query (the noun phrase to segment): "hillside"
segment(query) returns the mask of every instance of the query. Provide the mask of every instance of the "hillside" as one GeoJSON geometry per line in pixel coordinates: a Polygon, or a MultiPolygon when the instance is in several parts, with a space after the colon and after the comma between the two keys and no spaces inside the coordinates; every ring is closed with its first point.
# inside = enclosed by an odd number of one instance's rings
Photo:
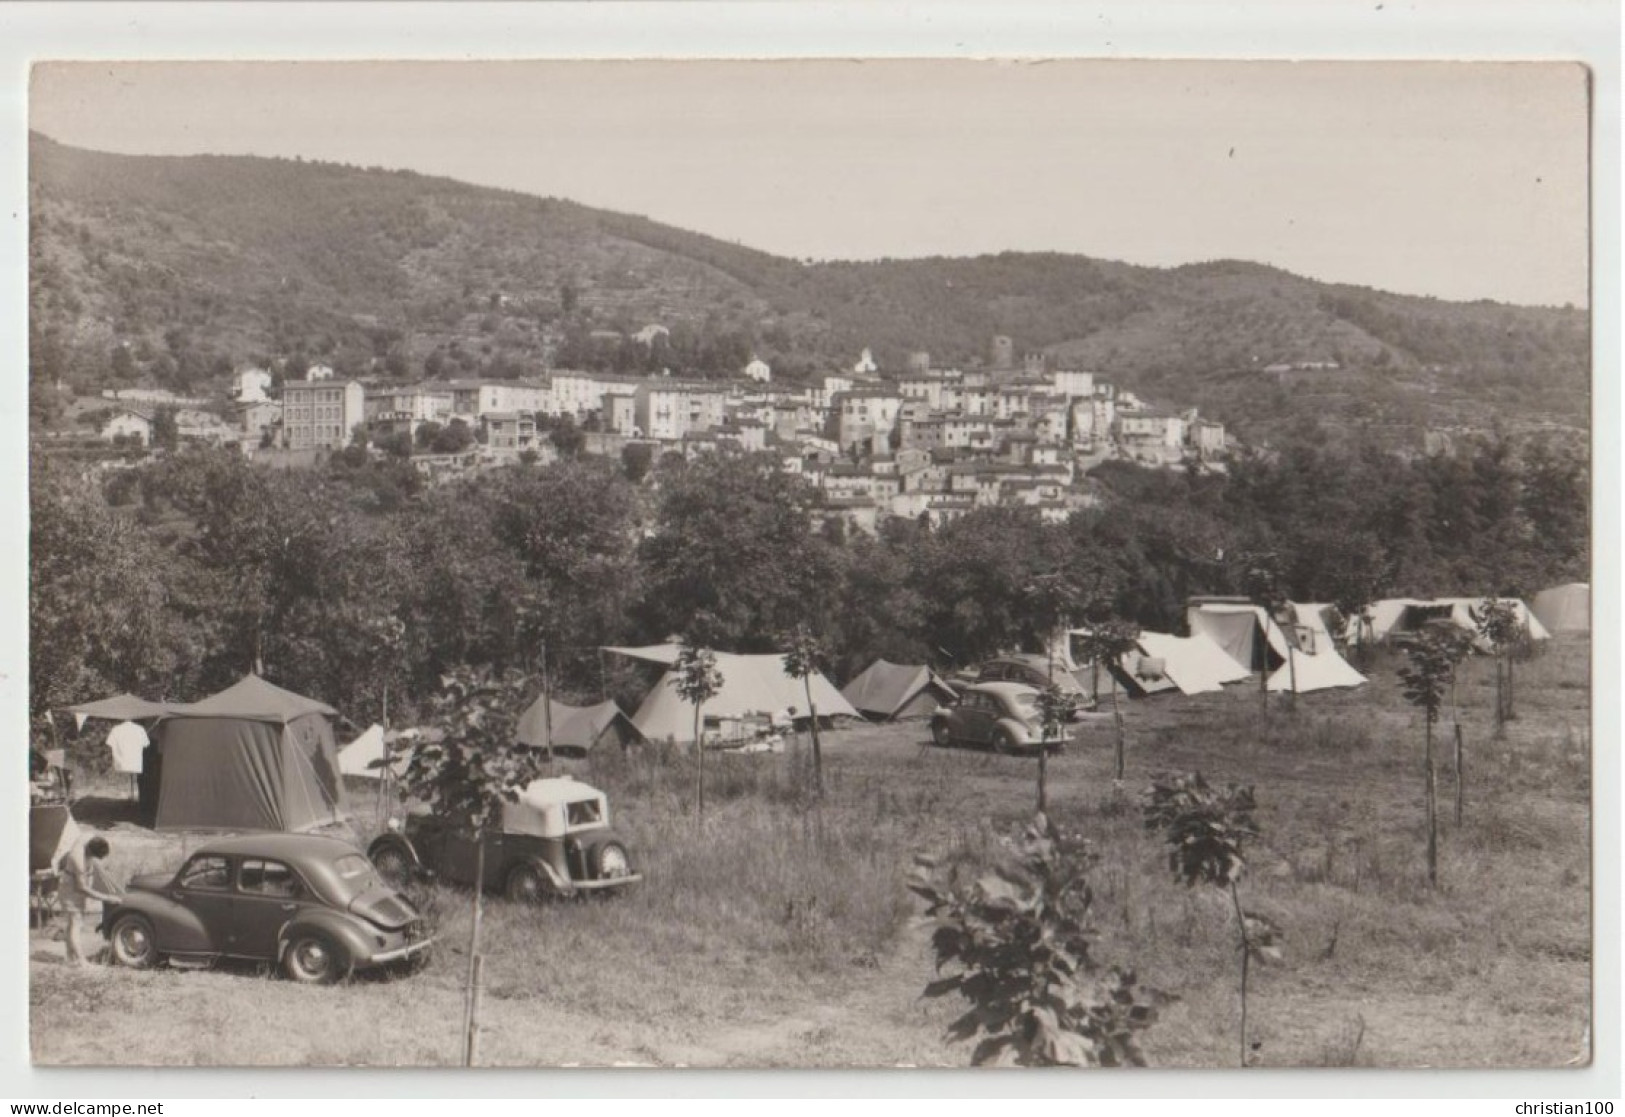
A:
{"type": "Polygon", "coordinates": [[[520,376],[552,367],[583,365],[718,375],[735,370],[757,351],[787,380],[847,366],[868,345],[886,369],[901,368],[908,350],[927,349],[940,366],[978,363],[994,333],[1010,334],[1021,351],[1044,350],[1061,363],[1092,368],[1159,403],[1198,405],[1253,440],[1315,423],[1334,429],[1363,425],[1415,446],[1423,426],[1551,425],[1582,432],[1589,423],[1589,331],[1586,311],[1452,303],[1316,282],[1261,265],[1224,261],[1160,270],[1055,253],[822,264],[797,262],[636,217],[404,172],[263,158],[119,156],[74,149],[37,135],[30,137],[32,374],[83,385],[122,381],[188,388],[221,380],[235,364],[324,361],[349,374],[520,376]],[[671,331],[652,348],[622,338],[651,323],[671,331]],[[1271,365],[1337,364],[1336,368],[1265,371],[1271,365]]]}

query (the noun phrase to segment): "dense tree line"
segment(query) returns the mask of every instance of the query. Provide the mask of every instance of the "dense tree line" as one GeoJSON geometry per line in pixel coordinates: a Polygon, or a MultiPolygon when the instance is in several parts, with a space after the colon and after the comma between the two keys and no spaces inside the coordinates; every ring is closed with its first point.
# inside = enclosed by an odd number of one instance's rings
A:
{"type": "Polygon", "coordinates": [[[942,526],[891,519],[874,538],[816,526],[817,490],[749,455],[629,462],[589,456],[513,467],[430,488],[401,460],[346,450],[318,472],[264,470],[226,452],[187,451],[97,484],[59,463],[36,461],[31,498],[31,702],[35,711],[126,689],[155,697],[194,699],[256,667],[281,684],[326,700],[358,720],[376,718],[387,689],[393,710],[408,710],[462,663],[537,671],[542,646],[564,694],[584,699],[617,692],[622,680],[599,647],[685,637],[726,651],[774,651],[799,623],[821,639],[842,682],[877,657],[952,667],[1016,646],[1037,647],[1061,607],[1074,622],[1114,615],[1160,631],[1179,631],[1187,595],[1246,592],[1249,570],[1267,559],[1290,598],[1353,607],[1386,595],[1518,593],[1588,576],[1588,465],[1559,444],[1494,436],[1467,443],[1450,456],[1408,459],[1369,448],[1349,454],[1308,442],[1234,461],[1227,475],[1107,466],[1096,472],[1103,502],[1055,526],[1022,509],[989,507],[942,526]]]}

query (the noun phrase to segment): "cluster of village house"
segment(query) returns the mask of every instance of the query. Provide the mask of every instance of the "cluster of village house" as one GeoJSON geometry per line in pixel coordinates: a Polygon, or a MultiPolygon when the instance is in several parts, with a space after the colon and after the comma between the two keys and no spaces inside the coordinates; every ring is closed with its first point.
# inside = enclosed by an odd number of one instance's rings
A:
{"type": "MultiPolygon", "coordinates": [[[[1081,472],[1093,462],[1114,456],[1159,466],[1223,457],[1225,428],[1190,411],[1175,413],[1150,408],[1092,372],[1048,369],[1042,356],[1014,362],[1007,339],[998,338],[988,366],[971,371],[933,368],[927,353],[911,354],[906,371],[882,378],[867,349],[851,371],[825,376],[814,386],[774,385],[768,364],[754,359],[737,378],[719,382],[556,370],[536,380],[432,381],[409,385],[341,379],[321,365],[282,385],[280,399],[271,398],[272,376],[261,368],[239,371],[235,386],[236,428],[208,412],[183,407],[176,415],[181,438],[240,443],[246,453],[316,454],[349,446],[359,426],[374,439],[402,433],[412,437],[424,423],[465,422],[477,436],[477,444],[462,455],[416,455],[416,466],[435,478],[531,455],[545,462],[555,453],[546,424],[566,415],[589,432],[587,452],[616,453],[628,443],[650,443],[655,458],[674,451],[688,457],[721,450],[776,454],[784,470],[801,475],[824,492],[821,514],[871,532],[887,516],[943,522],[981,505],[1016,504],[1035,507],[1046,520],[1059,521],[1095,499],[1081,472]]],[[[103,437],[150,435],[151,412],[129,405],[103,427],[103,437]]]]}

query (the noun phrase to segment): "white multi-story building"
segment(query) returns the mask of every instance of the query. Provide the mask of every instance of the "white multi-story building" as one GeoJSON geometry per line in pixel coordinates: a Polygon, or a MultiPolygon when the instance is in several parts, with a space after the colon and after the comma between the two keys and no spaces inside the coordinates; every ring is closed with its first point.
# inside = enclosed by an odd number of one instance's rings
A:
{"type": "Polygon", "coordinates": [[[723,424],[726,392],[722,387],[710,383],[688,382],[663,378],[640,382],[636,391],[634,407],[637,427],[645,438],[661,440],[677,440],[723,424]]]}
{"type": "Polygon", "coordinates": [[[357,380],[326,380],[288,381],[283,387],[283,444],[290,449],[341,449],[348,445],[354,428],[365,421],[364,388],[357,380]]]}

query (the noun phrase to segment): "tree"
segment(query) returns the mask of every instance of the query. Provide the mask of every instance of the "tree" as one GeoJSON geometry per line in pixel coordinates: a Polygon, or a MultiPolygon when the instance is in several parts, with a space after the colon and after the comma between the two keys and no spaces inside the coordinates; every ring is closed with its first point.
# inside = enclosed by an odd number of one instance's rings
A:
{"type": "Polygon", "coordinates": [[[696,787],[697,819],[703,822],[704,802],[704,741],[702,731],[702,706],[719,692],[725,680],[717,666],[714,654],[709,649],[684,643],[681,647],[674,668],[675,677],[674,684],[680,696],[694,706],[694,743],[696,766],[696,787]]]}
{"type": "Polygon", "coordinates": [[[1122,656],[1137,649],[1139,634],[1138,626],[1115,618],[1090,625],[1087,632],[1079,638],[1079,652],[1086,661],[1106,669],[1110,685],[1115,729],[1115,778],[1120,781],[1124,778],[1125,764],[1124,727],[1117,696],[1116,677],[1113,669],[1119,666],[1122,656]]]}
{"type": "Polygon", "coordinates": [[[1013,854],[973,881],[931,858],[920,857],[908,887],[927,902],[927,915],[936,922],[931,940],[938,973],[951,966],[953,971],[925,986],[927,998],[957,994],[971,1003],[969,1009],[948,1027],[950,1040],[977,1040],[970,1059],[974,1065],[1067,1066],[1144,1066],[1138,1034],[1156,1022],[1155,993],[1143,1000],[1133,971],[1104,966],[1093,956],[1099,936],[1088,920],[1093,896],[1086,877],[1097,861],[1084,844],[1065,839],[1041,814],[1017,839],[1013,854]]]}
{"type": "Polygon", "coordinates": [[[176,408],[169,405],[160,405],[154,414],[151,425],[153,446],[172,453],[178,449],[179,439],[176,408]]]}
{"type": "Polygon", "coordinates": [[[1436,774],[1434,751],[1434,726],[1439,720],[1446,692],[1453,680],[1456,665],[1462,657],[1465,645],[1444,626],[1428,625],[1405,649],[1409,664],[1398,671],[1405,697],[1424,712],[1425,751],[1424,762],[1426,817],[1426,858],[1430,886],[1437,887],[1437,857],[1438,835],[1436,774]]]}
{"type": "Polygon", "coordinates": [[[1282,933],[1267,917],[1243,909],[1239,894],[1239,882],[1245,868],[1243,845],[1260,834],[1253,812],[1256,808],[1252,787],[1231,784],[1222,789],[1210,787],[1198,771],[1187,774],[1166,774],[1155,778],[1143,808],[1144,828],[1161,834],[1171,847],[1167,861],[1176,880],[1191,888],[1201,884],[1228,891],[1236,918],[1240,958],[1240,1066],[1249,1066],[1252,1052],[1247,1035],[1249,961],[1279,961],[1282,933]]]}
{"type": "Polygon", "coordinates": [[[622,448],[621,461],[626,478],[633,483],[640,483],[647,475],[652,467],[654,446],[649,443],[629,443],[622,448]]]}
{"type": "Polygon", "coordinates": [[[806,625],[800,624],[783,639],[787,649],[782,658],[784,674],[802,681],[808,704],[813,752],[815,790],[821,798],[824,790],[817,708],[812,694],[810,678],[821,671],[825,653],[822,644],[806,625]]]}
{"type": "Polygon", "coordinates": [[[553,423],[549,432],[549,439],[561,458],[573,458],[580,453],[585,443],[585,436],[571,415],[566,414],[561,416],[553,423]]]}
{"type": "Polygon", "coordinates": [[[434,453],[449,454],[461,453],[474,443],[475,439],[473,433],[467,423],[460,419],[454,418],[443,428],[433,434],[430,447],[434,453]]]}
{"type": "Polygon", "coordinates": [[[1071,721],[1077,709],[1077,700],[1071,692],[1063,689],[1051,681],[1038,694],[1038,704],[1041,716],[1042,734],[1039,751],[1037,798],[1037,809],[1040,814],[1047,812],[1047,772],[1046,759],[1051,743],[1062,739],[1066,725],[1071,721]]]}
{"type": "Polygon", "coordinates": [[[1496,662],[1496,698],[1495,721],[1498,733],[1503,731],[1505,722],[1515,719],[1513,679],[1513,652],[1526,638],[1527,632],[1516,605],[1509,601],[1487,598],[1478,604],[1477,631],[1491,646],[1496,662]]]}
{"type": "MultiPolygon", "coordinates": [[[[461,668],[442,679],[442,689],[434,701],[429,723],[441,732],[440,740],[419,739],[412,752],[403,778],[409,792],[456,829],[471,833],[476,850],[475,881],[484,880],[484,834],[487,828],[501,825],[502,803],[517,801],[518,792],[542,774],[541,753],[516,741],[519,714],[524,707],[524,678],[517,673],[461,668]]],[[[476,1012],[483,888],[478,883],[473,890],[473,915],[465,1021],[464,1066],[472,1066],[477,1056],[477,1019],[476,1012]]]]}

